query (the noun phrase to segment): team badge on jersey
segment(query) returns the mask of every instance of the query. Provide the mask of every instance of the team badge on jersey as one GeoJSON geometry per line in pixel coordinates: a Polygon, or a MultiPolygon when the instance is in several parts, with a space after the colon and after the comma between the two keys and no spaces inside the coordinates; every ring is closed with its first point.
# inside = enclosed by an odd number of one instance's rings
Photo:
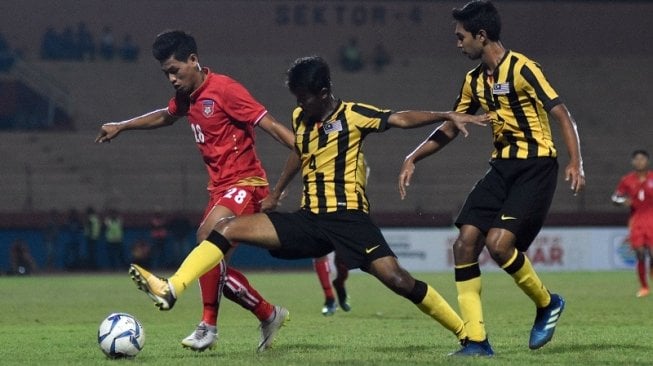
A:
{"type": "Polygon", "coordinates": [[[510,91],[510,85],[509,81],[504,83],[498,83],[494,84],[492,92],[493,95],[505,95],[509,93],[510,91]]]}
{"type": "Polygon", "coordinates": [[[213,115],[215,102],[214,101],[209,99],[206,99],[201,101],[202,107],[202,112],[204,116],[208,118],[209,117],[213,115]]]}
{"type": "Polygon", "coordinates": [[[323,129],[326,134],[330,134],[329,133],[342,131],[342,123],[339,119],[335,121],[327,122],[323,124],[323,129]]]}

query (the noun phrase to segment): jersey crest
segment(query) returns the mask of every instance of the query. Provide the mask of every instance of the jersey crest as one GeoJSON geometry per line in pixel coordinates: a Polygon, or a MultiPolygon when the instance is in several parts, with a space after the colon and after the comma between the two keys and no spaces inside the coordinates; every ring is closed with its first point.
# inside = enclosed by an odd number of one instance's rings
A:
{"type": "Polygon", "coordinates": [[[214,100],[206,99],[201,101],[202,109],[202,114],[207,118],[212,116],[214,112],[215,108],[215,104],[214,100]]]}

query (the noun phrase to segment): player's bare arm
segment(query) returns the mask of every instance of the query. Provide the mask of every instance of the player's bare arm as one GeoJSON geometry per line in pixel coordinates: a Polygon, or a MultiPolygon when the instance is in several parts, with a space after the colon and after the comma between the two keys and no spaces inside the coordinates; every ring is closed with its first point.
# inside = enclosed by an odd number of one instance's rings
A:
{"type": "Polygon", "coordinates": [[[567,108],[564,104],[560,104],[552,108],[550,112],[559,123],[561,127],[562,134],[569,156],[570,160],[565,170],[565,180],[571,183],[571,189],[575,195],[581,191],[585,185],[585,176],[583,168],[583,162],[580,147],[580,141],[576,124],[573,118],[567,108]]]}
{"type": "Polygon", "coordinates": [[[282,144],[290,149],[294,149],[294,134],[287,128],[282,124],[277,121],[274,117],[268,113],[262,117],[258,124],[262,129],[276,140],[282,144]]]}
{"type": "Polygon", "coordinates": [[[406,157],[402,165],[398,179],[398,188],[402,201],[407,196],[407,188],[410,184],[415,168],[415,163],[435,153],[443,148],[451,141],[456,138],[460,130],[450,122],[445,122],[437,128],[434,132],[414,150],[406,157]]]}
{"type": "Polygon", "coordinates": [[[462,132],[465,137],[469,134],[465,127],[466,123],[472,123],[484,127],[489,120],[489,116],[486,114],[476,116],[467,114],[450,111],[446,112],[428,111],[400,111],[392,114],[388,119],[388,123],[393,126],[405,129],[410,128],[415,128],[443,121],[450,121],[462,132]]]}
{"type": "Polygon", "coordinates": [[[119,122],[112,122],[103,124],[95,140],[96,143],[110,142],[114,138],[121,132],[125,130],[140,129],[153,129],[168,126],[174,123],[179,117],[173,116],[168,113],[167,108],[162,108],[131,119],[119,122]]]}
{"type": "Polygon", "coordinates": [[[301,161],[297,152],[293,148],[293,152],[290,153],[277,183],[270,193],[261,203],[261,211],[264,212],[273,211],[278,205],[280,200],[283,196],[286,188],[301,168],[301,161]]]}

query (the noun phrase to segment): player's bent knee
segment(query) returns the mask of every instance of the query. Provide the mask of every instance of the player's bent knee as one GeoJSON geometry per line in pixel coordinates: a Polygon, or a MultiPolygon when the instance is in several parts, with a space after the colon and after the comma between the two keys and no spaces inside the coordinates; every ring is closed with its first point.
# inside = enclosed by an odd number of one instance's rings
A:
{"type": "Polygon", "coordinates": [[[220,231],[220,228],[222,228],[226,226],[233,221],[236,217],[237,216],[226,216],[228,217],[223,217],[218,220],[214,226],[214,228],[216,231],[220,231]]]}
{"type": "Polygon", "coordinates": [[[476,255],[476,249],[474,243],[459,239],[457,239],[453,245],[453,250],[455,257],[465,263],[469,262],[473,262],[477,260],[476,255]]]}
{"type": "Polygon", "coordinates": [[[411,275],[404,271],[400,270],[387,276],[382,280],[386,286],[396,293],[407,298],[413,289],[415,281],[411,275]]]}
{"type": "Polygon", "coordinates": [[[489,253],[492,258],[497,264],[502,265],[512,258],[512,257],[516,249],[512,246],[507,246],[500,243],[486,243],[486,247],[489,253]]]}

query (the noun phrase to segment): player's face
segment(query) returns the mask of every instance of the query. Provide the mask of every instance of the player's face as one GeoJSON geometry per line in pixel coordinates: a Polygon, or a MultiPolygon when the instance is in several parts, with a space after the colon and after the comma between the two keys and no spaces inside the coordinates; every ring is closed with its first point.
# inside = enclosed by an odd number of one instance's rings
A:
{"type": "Polygon", "coordinates": [[[460,22],[456,22],[455,30],[455,34],[458,40],[457,42],[457,46],[463,54],[467,55],[470,59],[475,60],[480,59],[482,55],[483,44],[480,33],[474,37],[471,32],[467,31],[460,22]]]}
{"type": "Polygon", "coordinates": [[[192,54],[186,61],[179,61],[173,56],[161,63],[161,68],[162,70],[177,92],[188,94],[192,93],[200,85],[202,80],[200,66],[196,55],[192,54]]]}
{"type": "Polygon", "coordinates": [[[324,93],[314,94],[307,90],[302,88],[299,89],[292,92],[296,98],[297,104],[302,109],[309,120],[317,121],[321,119],[325,113],[328,106],[325,102],[326,101],[329,93],[324,93]]]}
{"type": "Polygon", "coordinates": [[[648,166],[649,159],[644,155],[642,154],[638,154],[633,157],[631,162],[633,167],[636,171],[642,171],[647,170],[648,166]]]}

